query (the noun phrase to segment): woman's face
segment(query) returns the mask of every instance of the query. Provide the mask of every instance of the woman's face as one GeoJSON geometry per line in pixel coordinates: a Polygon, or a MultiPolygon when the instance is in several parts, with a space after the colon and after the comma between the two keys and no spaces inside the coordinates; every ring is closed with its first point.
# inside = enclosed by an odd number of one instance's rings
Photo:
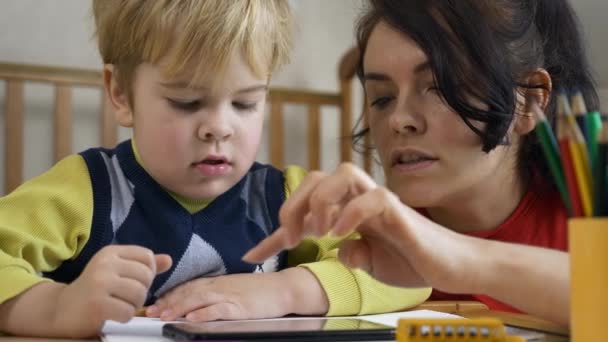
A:
{"type": "Polygon", "coordinates": [[[516,147],[499,146],[489,153],[482,152],[482,141],[443,100],[436,87],[433,73],[426,55],[412,39],[381,21],[371,33],[364,57],[364,86],[368,105],[370,134],[382,162],[388,187],[400,197],[403,202],[411,206],[427,208],[452,204],[494,187],[490,185],[513,177],[516,170],[516,147]]]}

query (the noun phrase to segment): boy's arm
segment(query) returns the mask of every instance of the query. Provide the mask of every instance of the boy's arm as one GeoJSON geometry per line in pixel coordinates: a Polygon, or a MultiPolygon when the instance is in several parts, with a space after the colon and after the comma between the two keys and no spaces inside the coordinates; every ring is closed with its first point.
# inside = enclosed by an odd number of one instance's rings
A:
{"type": "MultiPolygon", "coordinates": [[[[365,272],[347,268],[337,258],[338,251],[336,247],[342,239],[336,238],[324,237],[320,239],[308,239],[304,241],[297,247],[288,252],[288,265],[293,266],[303,266],[309,273],[297,268],[290,271],[292,278],[301,280],[300,284],[311,283],[304,281],[312,275],[310,273],[315,276],[325,294],[324,298],[314,295],[318,289],[316,286],[308,289],[301,288],[298,293],[310,292],[308,296],[295,296],[295,298],[305,298],[302,303],[295,303],[294,307],[306,308],[322,299],[329,302],[328,316],[347,315],[360,315],[395,311],[413,307],[425,301],[431,294],[431,288],[408,289],[389,286],[378,281],[365,272]],[[314,297],[319,300],[309,300],[314,297]]],[[[290,196],[297,188],[306,175],[306,171],[298,167],[290,166],[285,171],[285,189],[286,197],[290,196]]],[[[287,269],[281,272],[291,270],[287,269]]]]}
{"type": "Polygon", "coordinates": [[[326,316],[355,315],[361,315],[396,311],[413,307],[425,301],[431,295],[431,288],[415,288],[409,289],[389,286],[373,278],[364,271],[351,269],[343,265],[337,258],[338,249],[334,247],[339,239],[326,237],[317,240],[309,239],[304,241],[297,247],[289,251],[288,264],[305,268],[313,274],[325,292],[329,305],[326,316]]]}
{"type": "MultiPolygon", "coordinates": [[[[55,270],[63,261],[72,258],[79,254],[89,237],[93,205],[92,188],[86,164],[81,156],[73,155],[64,159],[47,172],[27,182],[10,194],[0,199],[0,280],[0,306],[2,313],[9,313],[20,308],[13,307],[9,309],[5,303],[10,299],[37,286],[37,294],[57,290],[60,286],[40,276],[39,273],[55,270]]],[[[4,327],[6,315],[2,314],[0,320],[0,328],[4,327]]],[[[25,301],[23,307],[33,308],[25,301]]],[[[36,300],[39,304],[45,301],[36,300]]]]}
{"type": "Polygon", "coordinates": [[[110,245],[103,248],[93,256],[78,278],[68,285],[57,283],[40,283],[3,303],[0,307],[0,330],[16,335],[33,336],[82,338],[98,335],[105,321],[110,320],[126,322],[133,317],[137,309],[143,305],[150,285],[156,275],[170,269],[172,259],[167,255],[155,255],[148,249],[138,246],[110,245]]]}
{"type": "MultiPolygon", "coordinates": [[[[288,254],[288,263],[293,266],[308,263],[299,267],[290,267],[277,272],[229,274],[216,277],[203,277],[194,279],[177,286],[157,300],[154,305],[147,309],[146,315],[170,321],[185,316],[187,320],[201,321],[272,318],[290,314],[313,315],[350,315],[393,311],[410,307],[420,303],[430,295],[430,289],[418,289],[410,290],[391,287],[378,282],[365,273],[348,269],[337,260],[337,244],[340,239],[307,240],[288,254]]],[[[306,174],[302,168],[290,167],[285,172],[285,192],[288,197],[306,174]]]]}

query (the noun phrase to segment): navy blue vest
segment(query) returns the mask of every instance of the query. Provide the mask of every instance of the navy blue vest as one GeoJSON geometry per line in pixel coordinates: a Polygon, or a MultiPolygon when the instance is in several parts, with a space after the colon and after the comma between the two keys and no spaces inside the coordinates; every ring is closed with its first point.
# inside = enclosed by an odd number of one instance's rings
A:
{"type": "Polygon", "coordinates": [[[173,264],[170,270],[156,277],[150,289],[147,304],[175,286],[194,278],[236,273],[277,271],[285,267],[286,259],[284,252],[260,265],[252,265],[241,261],[241,256],[274,231],[278,226],[278,211],[285,198],[283,173],[273,167],[256,163],[238,183],[199,212],[191,214],[164,190],[136,161],[130,140],[120,144],[113,150],[94,148],[81,153],[88,167],[93,187],[94,207],[90,238],[82,251],[75,259],[66,261],[57,269],[44,275],[57,281],[68,283],[77,278],[93,255],[103,247],[111,244],[138,245],[151,249],[155,253],[164,253],[171,256],[173,264]]]}

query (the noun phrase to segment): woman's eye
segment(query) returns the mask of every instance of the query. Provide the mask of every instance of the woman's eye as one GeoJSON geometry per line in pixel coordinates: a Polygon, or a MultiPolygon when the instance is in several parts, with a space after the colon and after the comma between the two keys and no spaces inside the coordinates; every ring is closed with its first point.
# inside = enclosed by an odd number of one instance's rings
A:
{"type": "Polygon", "coordinates": [[[372,108],[381,109],[385,108],[390,102],[394,98],[390,97],[380,97],[370,101],[370,105],[372,108]]]}
{"type": "Polygon", "coordinates": [[[187,101],[172,99],[167,99],[169,103],[173,108],[184,111],[192,112],[196,111],[200,108],[202,104],[201,101],[197,100],[191,101],[187,101]]]}
{"type": "Polygon", "coordinates": [[[432,85],[428,87],[428,92],[434,93],[435,94],[439,94],[439,87],[436,85],[432,85]]]}
{"type": "Polygon", "coordinates": [[[256,110],[257,106],[257,102],[252,102],[248,103],[246,102],[242,102],[234,101],[236,102],[232,102],[232,104],[237,110],[246,111],[252,111],[256,110]]]}

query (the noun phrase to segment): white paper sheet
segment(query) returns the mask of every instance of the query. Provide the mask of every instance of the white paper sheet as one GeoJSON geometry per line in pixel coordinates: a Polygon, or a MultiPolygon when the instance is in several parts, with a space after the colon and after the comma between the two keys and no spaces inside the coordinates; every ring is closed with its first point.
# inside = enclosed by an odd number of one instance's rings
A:
{"type": "Polygon", "coordinates": [[[112,335],[110,334],[121,335],[148,336],[162,336],[162,328],[164,324],[169,323],[168,321],[162,321],[157,318],[135,317],[126,323],[121,323],[113,321],[106,321],[102,329],[102,333],[106,335],[112,335]]]}
{"type": "Polygon", "coordinates": [[[107,342],[174,342],[174,340],[169,339],[159,336],[146,336],[124,335],[102,335],[102,341],[107,342]]]}
{"type": "Polygon", "coordinates": [[[429,310],[415,310],[413,311],[399,312],[384,314],[370,315],[354,317],[377,323],[379,323],[391,326],[396,327],[399,319],[404,318],[453,318],[451,319],[459,318],[463,318],[460,316],[429,310]]]}
{"type": "MultiPolygon", "coordinates": [[[[116,342],[135,341],[133,342],[146,341],[161,342],[172,341],[162,337],[162,326],[168,322],[153,318],[136,317],[127,323],[120,323],[112,321],[107,321],[102,329],[103,335],[103,340],[109,342],[116,342]]],[[[351,317],[348,318],[357,318],[396,327],[397,321],[401,318],[461,318],[459,316],[428,310],[415,310],[417,311],[398,312],[394,313],[351,317]]],[[[297,319],[308,319],[308,317],[292,317],[288,318],[279,318],[271,320],[297,319]]]]}

